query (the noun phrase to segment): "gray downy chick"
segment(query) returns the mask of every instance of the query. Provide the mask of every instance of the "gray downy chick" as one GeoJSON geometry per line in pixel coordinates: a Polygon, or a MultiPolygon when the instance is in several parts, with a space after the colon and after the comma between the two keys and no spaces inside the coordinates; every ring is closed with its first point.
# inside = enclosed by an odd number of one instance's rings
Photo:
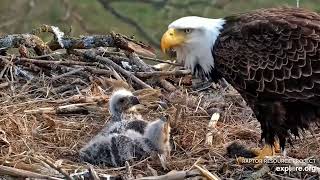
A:
{"type": "Polygon", "coordinates": [[[112,95],[109,102],[109,106],[111,114],[111,120],[107,123],[106,127],[102,130],[102,133],[108,134],[113,133],[120,133],[130,129],[134,130],[142,134],[143,134],[147,123],[142,117],[140,114],[136,113],[129,113],[128,110],[132,109],[134,106],[140,104],[140,103],[137,97],[133,95],[130,91],[123,89],[115,91],[112,95]]]}
{"type": "Polygon", "coordinates": [[[101,134],[95,137],[85,146],[80,150],[80,156],[82,160],[90,163],[96,165],[101,165],[117,167],[124,166],[126,161],[131,162],[135,160],[140,160],[154,154],[160,154],[165,156],[169,156],[171,150],[169,141],[170,137],[170,126],[164,117],[155,121],[150,123],[146,127],[144,135],[132,129],[129,129],[122,133],[101,134]]]}

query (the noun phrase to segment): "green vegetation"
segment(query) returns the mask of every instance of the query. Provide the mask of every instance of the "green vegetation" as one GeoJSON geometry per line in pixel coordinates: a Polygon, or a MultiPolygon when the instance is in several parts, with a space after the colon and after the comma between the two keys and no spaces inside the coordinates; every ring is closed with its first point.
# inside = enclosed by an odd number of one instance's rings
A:
{"type": "MultiPolygon", "coordinates": [[[[70,26],[72,30],[72,35],[88,34],[103,34],[110,31],[120,32],[129,35],[133,35],[142,40],[146,41],[146,36],[150,36],[154,42],[158,43],[169,22],[182,16],[191,15],[195,15],[211,17],[221,17],[236,13],[248,11],[253,9],[270,7],[287,6],[296,6],[296,0],[209,0],[205,1],[185,0],[169,0],[170,3],[164,6],[160,3],[144,3],[138,0],[112,1],[111,6],[118,12],[125,16],[130,18],[139,24],[147,33],[147,35],[142,33],[131,25],[116,17],[108,10],[104,8],[99,0],[1,0],[0,5],[1,14],[0,19],[0,34],[27,32],[36,27],[42,24],[50,24],[58,26],[66,31],[70,31],[70,26]],[[188,5],[191,1],[192,5],[188,5]]],[[[318,11],[320,8],[320,0],[300,0],[300,6],[318,11]]],[[[163,2],[160,0],[149,0],[153,2],[163,2]]]]}

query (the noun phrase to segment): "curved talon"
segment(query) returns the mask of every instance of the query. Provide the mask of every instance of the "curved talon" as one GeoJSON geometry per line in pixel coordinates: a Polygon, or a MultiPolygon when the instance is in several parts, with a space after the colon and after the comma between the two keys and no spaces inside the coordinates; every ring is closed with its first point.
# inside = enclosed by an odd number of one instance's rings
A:
{"type": "Polygon", "coordinates": [[[276,153],[275,146],[265,145],[260,151],[255,158],[259,159],[263,159],[267,156],[274,156],[276,153]]]}
{"type": "Polygon", "coordinates": [[[280,146],[279,141],[275,141],[273,145],[273,146],[267,144],[260,150],[256,149],[252,150],[257,154],[257,157],[255,157],[259,159],[263,159],[267,156],[275,156],[277,154],[281,153],[281,149],[280,146]]]}
{"type": "Polygon", "coordinates": [[[253,159],[249,157],[245,157],[239,156],[236,158],[236,161],[239,166],[241,164],[252,163],[256,165],[253,167],[257,168],[261,167],[265,161],[263,160],[267,158],[265,157],[272,156],[276,156],[285,151],[281,150],[280,146],[279,141],[275,141],[273,145],[266,144],[262,149],[258,148],[253,148],[249,150],[246,151],[251,152],[252,155],[255,156],[253,159]]]}
{"type": "MultiPolygon", "coordinates": [[[[268,156],[275,156],[280,153],[282,152],[278,141],[276,141],[273,146],[266,144],[262,149],[258,148],[254,148],[250,149],[251,152],[257,156],[253,158],[258,160],[254,161],[250,161],[256,163],[257,163],[254,167],[256,168],[261,167],[262,163],[263,165],[263,159],[264,159],[268,156]]],[[[249,162],[247,161],[246,161],[245,157],[239,157],[236,160],[238,165],[239,164],[243,164],[243,162],[249,162]]]]}

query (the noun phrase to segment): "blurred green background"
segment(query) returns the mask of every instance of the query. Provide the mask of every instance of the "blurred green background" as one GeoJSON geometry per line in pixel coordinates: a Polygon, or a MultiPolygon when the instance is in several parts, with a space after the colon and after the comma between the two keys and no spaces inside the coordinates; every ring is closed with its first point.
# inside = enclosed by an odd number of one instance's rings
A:
{"type": "MultiPolygon", "coordinates": [[[[296,0],[0,0],[0,34],[7,34],[28,32],[42,24],[48,24],[58,26],[65,31],[70,31],[73,36],[89,34],[104,34],[111,31],[119,32],[129,36],[133,35],[138,39],[146,42],[156,48],[159,44],[159,40],[162,34],[166,29],[168,24],[177,18],[188,15],[196,15],[217,18],[240,12],[245,12],[253,9],[270,7],[289,6],[296,6],[296,0]]],[[[300,0],[300,7],[311,9],[316,11],[320,11],[320,0],[300,0]]]]}

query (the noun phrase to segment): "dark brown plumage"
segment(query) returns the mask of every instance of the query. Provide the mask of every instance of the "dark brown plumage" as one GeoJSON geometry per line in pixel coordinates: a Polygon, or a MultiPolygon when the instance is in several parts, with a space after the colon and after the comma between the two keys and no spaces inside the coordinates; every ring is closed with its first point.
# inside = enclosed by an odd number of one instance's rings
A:
{"type": "Polygon", "coordinates": [[[221,33],[217,39],[213,48],[213,56],[215,60],[215,65],[213,73],[215,78],[224,77],[231,85],[237,89],[253,110],[257,118],[261,124],[262,132],[262,137],[269,144],[273,144],[276,137],[279,138],[281,147],[284,148],[287,138],[289,138],[291,133],[297,136],[299,135],[299,129],[308,129],[311,122],[320,122],[320,15],[314,12],[302,9],[292,8],[276,8],[272,9],[262,9],[248,13],[226,18],[226,22],[221,33]]]}

